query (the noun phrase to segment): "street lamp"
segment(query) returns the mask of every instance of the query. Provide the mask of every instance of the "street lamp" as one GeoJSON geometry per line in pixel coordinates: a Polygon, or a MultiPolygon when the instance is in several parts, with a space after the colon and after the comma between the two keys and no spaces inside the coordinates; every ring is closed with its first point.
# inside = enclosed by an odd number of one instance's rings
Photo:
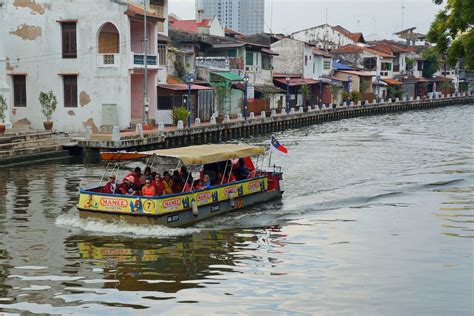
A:
{"type": "Polygon", "coordinates": [[[323,85],[323,78],[321,77],[318,79],[320,80],[319,83],[319,107],[321,110],[322,106],[322,97],[323,91],[322,93],[323,85]]]}
{"type": "Polygon", "coordinates": [[[248,114],[248,87],[249,77],[247,73],[245,73],[243,78],[244,84],[244,116],[245,120],[247,120],[248,114]]]}
{"type": "Polygon", "coordinates": [[[287,115],[290,113],[290,90],[289,90],[291,78],[288,75],[286,78],[286,102],[285,111],[287,115]]]}
{"type": "Polygon", "coordinates": [[[188,116],[187,123],[187,127],[190,128],[191,126],[191,118],[192,110],[191,95],[191,91],[193,79],[193,75],[194,74],[190,73],[186,75],[186,82],[188,86],[187,108],[189,114],[188,116]]]}

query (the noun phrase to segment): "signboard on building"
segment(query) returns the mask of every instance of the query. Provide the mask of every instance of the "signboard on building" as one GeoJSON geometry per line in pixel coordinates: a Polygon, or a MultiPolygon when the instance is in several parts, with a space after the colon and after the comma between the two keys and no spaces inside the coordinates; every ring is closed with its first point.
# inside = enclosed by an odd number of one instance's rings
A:
{"type": "Polygon", "coordinates": [[[225,71],[229,71],[230,70],[229,63],[229,59],[225,57],[196,57],[196,66],[199,67],[203,67],[207,68],[211,70],[225,71]]]}

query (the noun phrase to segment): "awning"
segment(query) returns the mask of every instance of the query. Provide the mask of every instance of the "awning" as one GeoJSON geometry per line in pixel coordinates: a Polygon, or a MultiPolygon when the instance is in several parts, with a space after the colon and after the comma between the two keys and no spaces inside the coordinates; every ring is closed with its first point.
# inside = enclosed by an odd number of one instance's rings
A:
{"type": "Polygon", "coordinates": [[[284,93],[286,92],[276,86],[270,85],[256,85],[254,88],[254,90],[262,93],[273,94],[284,93]]]}
{"type": "Polygon", "coordinates": [[[349,74],[354,75],[361,77],[371,77],[376,76],[373,73],[364,71],[358,71],[340,70],[336,70],[340,72],[349,74]]]}
{"type": "Polygon", "coordinates": [[[239,75],[237,73],[229,72],[212,72],[210,73],[221,77],[227,80],[232,81],[243,81],[243,78],[239,75]]]}
{"type": "Polygon", "coordinates": [[[201,145],[170,149],[150,151],[146,152],[107,152],[101,154],[101,159],[105,161],[142,160],[154,156],[165,159],[170,158],[179,161],[184,165],[189,166],[198,166],[208,164],[215,163],[232,159],[236,159],[264,155],[265,151],[264,147],[243,145],[225,144],[220,145],[201,145]]]}
{"type": "MultiPolygon", "coordinates": [[[[184,83],[180,83],[182,84],[158,84],[157,87],[160,88],[168,90],[177,91],[188,91],[188,85],[184,83]]],[[[193,84],[191,85],[191,89],[192,91],[201,90],[212,90],[214,89],[210,87],[193,84]]]]}
{"type": "Polygon", "coordinates": [[[399,81],[394,79],[382,79],[380,80],[390,85],[402,85],[402,82],[399,81]]]}
{"type": "MultiPolygon", "coordinates": [[[[309,79],[295,78],[291,78],[289,84],[289,86],[298,86],[307,84],[308,85],[318,84],[320,82],[317,80],[309,79]]],[[[274,80],[280,83],[285,85],[287,84],[286,79],[275,78],[274,80]]]]}

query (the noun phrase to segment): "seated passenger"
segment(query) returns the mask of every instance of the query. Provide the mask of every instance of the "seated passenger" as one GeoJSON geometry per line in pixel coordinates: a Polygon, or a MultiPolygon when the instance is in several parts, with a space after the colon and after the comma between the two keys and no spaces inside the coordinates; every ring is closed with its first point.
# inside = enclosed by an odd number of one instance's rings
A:
{"type": "Polygon", "coordinates": [[[206,174],[203,179],[202,184],[203,189],[209,189],[211,188],[211,184],[210,177],[206,174]]]}
{"type": "Polygon", "coordinates": [[[103,190],[103,193],[112,194],[119,194],[120,192],[120,191],[117,186],[116,179],[117,178],[113,175],[111,175],[103,190]]]}
{"type": "Polygon", "coordinates": [[[227,182],[227,180],[225,176],[224,178],[224,173],[222,171],[218,171],[217,174],[216,179],[216,183],[214,184],[218,186],[221,185],[226,184],[227,182]]]}
{"type": "Polygon", "coordinates": [[[129,177],[133,177],[133,181],[136,185],[136,186],[140,187],[141,185],[141,171],[140,167],[136,167],[133,172],[129,173],[123,180],[123,182],[125,182],[125,178],[129,177]]]}
{"type": "Polygon", "coordinates": [[[204,188],[201,180],[199,179],[195,181],[193,188],[196,190],[203,190],[204,188]]]}
{"type": "Polygon", "coordinates": [[[235,174],[237,178],[237,180],[244,180],[248,178],[251,172],[250,169],[245,167],[245,163],[243,158],[240,158],[238,162],[238,166],[235,170],[235,174]]]}
{"type": "Polygon", "coordinates": [[[152,171],[151,173],[151,168],[148,166],[147,166],[144,171],[143,175],[141,175],[140,180],[141,185],[144,185],[146,181],[150,176],[151,178],[152,171]]]}
{"type": "Polygon", "coordinates": [[[193,183],[194,181],[192,177],[190,176],[189,176],[186,183],[185,182],[184,188],[184,192],[191,192],[193,187],[193,183]]]}
{"type": "Polygon", "coordinates": [[[149,197],[157,195],[156,194],[155,188],[154,185],[153,187],[150,179],[146,179],[148,180],[145,180],[145,184],[143,188],[142,189],[142,196],[149,196],[149,197]]]}
{"type": "Polygon", "coordinates": [[[189,174],[189,172],[188,172],[186,167],[184,166],[183,165],[180,169],[179,174],[180,177],[182,182],[183,182],[183,184],[187,181],[189,174]]]}
{"type": "Polygon", "coordinates": [[[159,196],[163,195],[164,190],[164,186],[163,179],[162,179],[160,174],[156,174],[154,179],[152,180],[152,184],[155,188],[156,195],[159,196]]]}
{"type": "Polygon", "coordinates": [[[235,176],[233,172],[229,169],[226,174],[225,177],[227,182],[225,183],[232,183],[237,181],[235,176]]]}
{"type": "Polygon", "coordinates": [[[135,184],[134,179],[132,176],[128,176],[124,178],[125,190],[124,194],[132,196],[135,196],[140,194],[140,190],[138,186],[135,184]]]}
{"type": "Polygon", "coordinates": [[[163,193],[164,195],[173,194],[173,188],[172,190],[173,185],[173,181],[172,181],[170,173],[167,171],[165,172],[164,173],[164,177],[163,182],[162,180],[164,186],[163,193]]]}
{"type": "Polygon", "coordinates": [[[176,169],[173,173],[172,182],[172,189],[174,193],[181,193],[183,189],[184,185],[183,181],[187,180],[186,179],[182,179],[178,171],[176,169]]]}

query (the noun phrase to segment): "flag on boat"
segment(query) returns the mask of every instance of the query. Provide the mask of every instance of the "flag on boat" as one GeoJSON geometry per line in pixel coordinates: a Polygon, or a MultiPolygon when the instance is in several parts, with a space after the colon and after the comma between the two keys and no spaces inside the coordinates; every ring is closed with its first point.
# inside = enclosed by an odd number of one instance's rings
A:
{"type": "Polygon", "coordinates": [[[276,138],[272,135],[271,142],[271,149],[273,150],[277,150],[277,151],[286,155],[288,153],[288,149],[284,146],[280,144],[276,138]]]}

